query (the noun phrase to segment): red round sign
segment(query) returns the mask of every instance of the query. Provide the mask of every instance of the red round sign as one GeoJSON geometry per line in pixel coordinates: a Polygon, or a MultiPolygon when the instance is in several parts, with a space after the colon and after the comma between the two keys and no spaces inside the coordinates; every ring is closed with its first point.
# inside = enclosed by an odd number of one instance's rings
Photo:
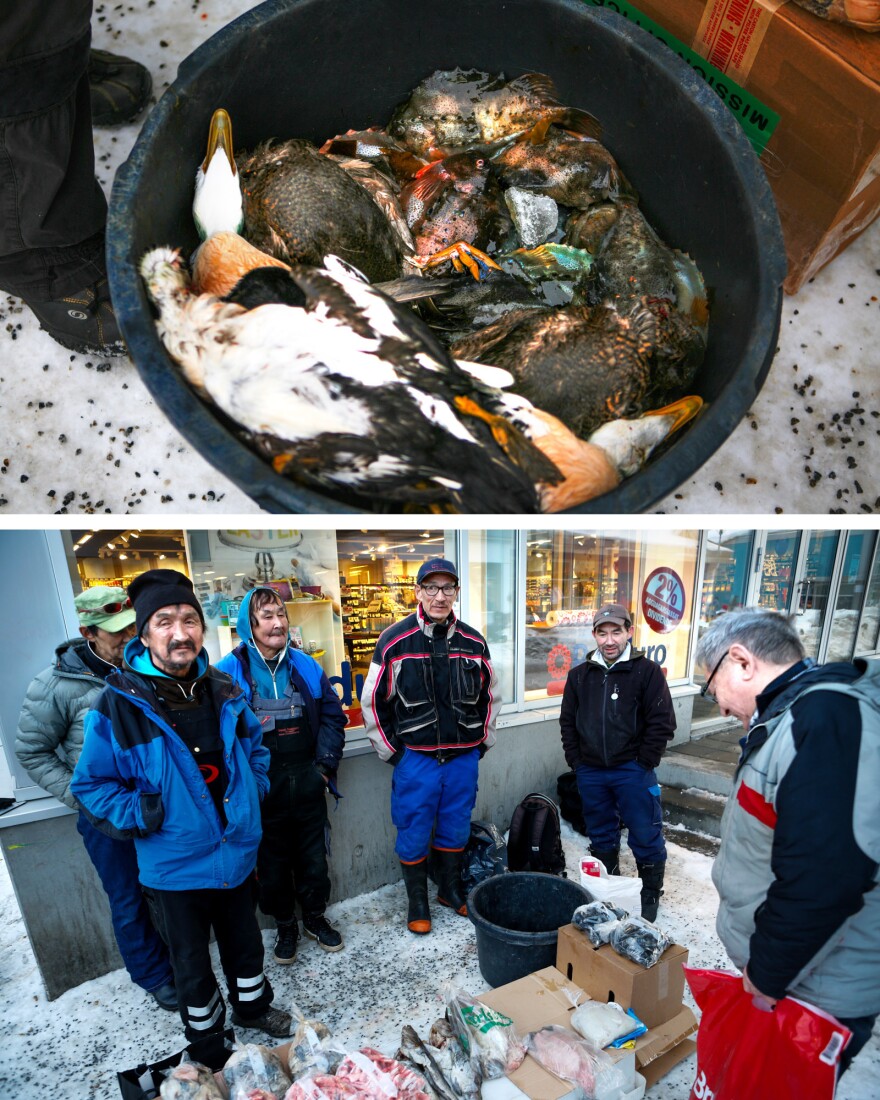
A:
{"type": "Polygon", "coordinates": [[[650,573],[643,586],[641,598],[641,605],[644,618],[652,631],[663,634],[673,631],[681,622],[685,609],[685,593],[683,581],[673,569],[660,567],[650,573]]]}

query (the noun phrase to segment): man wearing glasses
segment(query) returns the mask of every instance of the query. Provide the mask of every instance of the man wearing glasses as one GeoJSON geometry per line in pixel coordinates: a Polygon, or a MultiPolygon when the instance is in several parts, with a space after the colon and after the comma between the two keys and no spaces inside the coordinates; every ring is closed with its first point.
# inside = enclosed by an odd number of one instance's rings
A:
{"type": "Polygon", "coordinates": [[[610,874],[618,874],[621,826],[625,824],[641,882],[641,915],[651,922],[656,921],[667,856],[663,835],[659,784],[654,771],[677,727],[672,702],[662,669],[630,644],[634,633],[630,612],[621,604],[606,604],[594,614],[593,630],[596,646],[583,663],[569,670],[560,711],[561,736],[566,762],[576,774],[592,854],[603,863],[610,874]]]}
{"type": "Polygon", "coordinates": [[[820,667],[806,657],[796,628],[786,616],[761,609],[742,609],[721,615],[702,633],[695,660],[708,676],[702,694],[719,705],[722,714],[736,717],[747,731],[733,786],[722,820],[720,850],[711,875],[721,898],[716,928],[731,960],[743,971],[744,986],[759,1007],[770,1010],[785,996],[797,997],[837,1017],[854,1034],[840,1061],[842,1073],[869,1038],[880,1008],[880,812],[880,669],[875,662],[831,663],[820,667]]]}
{"type": "Polygon", "coordinates": [[[427,887],[427,856],[433,847],[438,879],[438,902],[466,916],[466,905],[461,886],[462,854],[470,834],[470,818],[476,800],[479,759],[495,742],[495,722],[500,704],[487,643],[478,631],[457,619],[452,609],[459,590],[457,569],[449,559],[431,559],[420,566],[415,587],[418,610],[385,630],[378,640],[361,697],[366,731],[380,758],[393,766],[391,816],[397,830],[396,853],[400,861],[408,898],[407,926],[416,935],[431,932],[427,887]]]}
{"type": "MultiPolygon", "coordinates": [[[[80,808],[69,787],[73,772],[82,750],[84,717],[104,688],[106,677],[122,665],[124,646],[134,634],[135,613],[122,587],[94,586],[77,595],[74,601],[79,621],[80,638],[65,641],[55,649],[55,661],[31,682],[22,707],[15,746],[17,757],[33,780],[71,809],[80,808]]],[[[161,1007],[173,1011],[178,1007],[168,952],[151,921],[138,876],[137,860],[133,841],[110,838],[94,827],[80,810],[76,825],[109,900],[113,930],[122,958],[133,982],[149,992],[161,1007]]]]}

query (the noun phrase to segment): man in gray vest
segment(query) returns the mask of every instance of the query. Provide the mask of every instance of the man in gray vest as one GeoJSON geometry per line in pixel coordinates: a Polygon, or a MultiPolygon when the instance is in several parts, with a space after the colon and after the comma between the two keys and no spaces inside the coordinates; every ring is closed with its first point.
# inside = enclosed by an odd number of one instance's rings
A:
{"type": "MultiPolygon", "coordinates": [[[[18,759],[34,781],[73,810],[80,807],[70,791],[70,782],[82,749],[84,718],[105,686],[106,677],[122,666],[124,646],[134,636],[135,612],[122,587],[94,585],[74,597],[81,637],[64,642],[55,649],[55,661],[31,682],[21,709],[15,749],[18,759]]],[[[133,982],[149,992],[160,1006],[173,1012],[178,1004],[168,952],[152,922],[139,880],[134,841],[106,836],[80,811],[76,825],[109,900],[112,926],[122,959],[133,982]]]]}
{"type": "Polygon", "coordinates": [[[743,972],[744,985],[759,1006],[769,1010],[789,994],[832,1014],[854,1033],[841,1058],[841,1073],[869,1039],[880,1008],[880,817],[877,794],[880,782],[880,668],[861,660],[818,666],[806,656],[793,622],[780,614],[760,609],[742,609],[721,615],[702,634],[695,657],[707,677],[701,694],[719,705],[722,714],[736,717],[747,731],[733,789],[723,816],[721,846],[712,877],[721,898],[716,929],[731,959],[743,972]]]}

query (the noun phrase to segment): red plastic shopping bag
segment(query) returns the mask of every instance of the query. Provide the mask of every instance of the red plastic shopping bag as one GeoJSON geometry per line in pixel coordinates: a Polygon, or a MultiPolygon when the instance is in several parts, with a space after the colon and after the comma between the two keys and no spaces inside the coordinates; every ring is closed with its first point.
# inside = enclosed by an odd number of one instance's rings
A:
{"type": "Polygon", "coordinates": [[[685,975],[702,1014],[697,1035],[697,1073],[689,1100],[832,1100],[839,1058],[851,1038],[851,1032],[830,1015],[789,996],[778,1002],[773,1011],[764,1011],[753,1005],[752,996],[744,990],[742,978],[730,972],[685,968],[685,975]]]}

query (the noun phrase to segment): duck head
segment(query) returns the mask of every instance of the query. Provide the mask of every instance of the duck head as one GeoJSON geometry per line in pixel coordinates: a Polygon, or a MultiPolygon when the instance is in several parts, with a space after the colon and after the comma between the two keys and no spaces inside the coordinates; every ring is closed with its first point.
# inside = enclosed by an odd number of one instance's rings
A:
{"type": "Polygon", "coordinates": [[[226,110],[221,108],[215,111],[211,119],[206,155],[197,172],[193,205],[193,215],[197,231],[203,241],[220,232],[240,233],[244,222],[243,201],[238,172],[234,157],[231,120],[226,110]]]}

